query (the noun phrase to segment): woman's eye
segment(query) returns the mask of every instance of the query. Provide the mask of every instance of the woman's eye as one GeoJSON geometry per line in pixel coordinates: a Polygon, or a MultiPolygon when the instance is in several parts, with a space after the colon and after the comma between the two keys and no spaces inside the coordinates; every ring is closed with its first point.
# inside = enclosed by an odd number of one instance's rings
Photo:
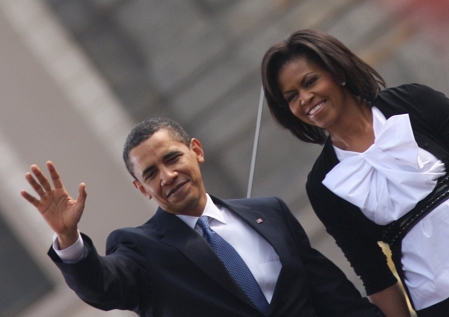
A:
{"type": "Polygon", "coordinates": [[[291,94],[289,95],[288,95],[286,100],[288,104],[289,103],[292,101],[293,101],[297,94],[291,94]]]}
{"type": "Polygon", "coordinates": [[[315,77],[314,77],[310,79],[306,82],[306,87],[310,87],[312,84],[316,82],[317,78],[315,77]]]}

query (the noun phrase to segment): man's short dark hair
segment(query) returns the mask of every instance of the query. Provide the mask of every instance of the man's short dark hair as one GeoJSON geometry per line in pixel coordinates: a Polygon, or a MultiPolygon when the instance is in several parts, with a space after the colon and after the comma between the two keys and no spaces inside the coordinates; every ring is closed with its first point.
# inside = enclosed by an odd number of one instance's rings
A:
{"type": "Polygon", "coordinates": [[[133,167],[131,162],[129,158],[129,154],[131,150],[139,145],[143,142],[150,138],[153,134],[162,129],[166,129],[175,140],[184,144],[189,147],[190,145],[190,137],[181,125],[177,122],[173,120],[165,118],[152,118],[141,122],[134,127],[128,135],[124,145],[123,154],[123,158],[127,169],[130,174],[135,178],[136,178],[133,172],[133,167]]]}

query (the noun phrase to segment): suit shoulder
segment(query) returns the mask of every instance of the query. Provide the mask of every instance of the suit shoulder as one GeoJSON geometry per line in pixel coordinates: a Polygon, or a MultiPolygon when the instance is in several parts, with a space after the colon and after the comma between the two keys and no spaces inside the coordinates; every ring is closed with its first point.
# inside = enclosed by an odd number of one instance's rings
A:
{"type": "Polygon", "coordinates": [[[150,221],[138,227],[126,227],[113,230],[108,236],[106,242],[107,248],[108,248],[114,245],[123,244],[134,243],[132,242],[143,238],[147,240],[150,239],[155,239],[157,235],[156,231],[156,227],[150,221]]]}
{"type": "Polygon", "coordinates": [[[284,203],[282,199],[278,197],[274,196],[264,196],[260,197],[241,198],[237,199],[228,199],[224,200],[225,203],[232,204],[239,204],[247,206],[274,204],[284,203]]]}
{"type": "Polygon", "coordinates": [[[274,211],[288,211],[289,209],[287,205],[281,198],[274,196],[266,196],[262,197],[257,197],[237,199],[232,199],[224,200],[222,204],[226,207],[236,210],[237,209],[242,210],[249,209],[247,210],[274,211]]]}

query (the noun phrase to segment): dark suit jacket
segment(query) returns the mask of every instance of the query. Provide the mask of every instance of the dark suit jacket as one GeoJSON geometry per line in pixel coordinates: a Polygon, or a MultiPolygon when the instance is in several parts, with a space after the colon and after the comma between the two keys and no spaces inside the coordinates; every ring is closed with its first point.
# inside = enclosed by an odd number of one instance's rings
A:
{"type": "MultiPolygon", "coordinates": [[[[176,216],[159,209],[149,221],[140,227],[115,230],[108,238],[106,256],[99,256],[89,238],[83,235],[88,250],[87,257],[75,264],[63,264],[51,248],[49,254],[61,270],[69,286],[78,294],[81,299],[95,307],[105,310],[115,309],[132,310],[141,316],[212,317],[263,316],[239,288],[207,242],[197,233],[176,216]]],[[[215,203],[226,207],[239,216],[271,244],[279,255],[282,267],[271,303],[269,316],[341,317],[384,316],[379,310],[364,299],[338,268],[316,250],[312,249],[303,229],[284,203],[280,199],[272,197],[229,200],[225,202],[212,197],[215,203]],[[262,223],[255,222],[259,218],[263,219],[262,223]]]]}

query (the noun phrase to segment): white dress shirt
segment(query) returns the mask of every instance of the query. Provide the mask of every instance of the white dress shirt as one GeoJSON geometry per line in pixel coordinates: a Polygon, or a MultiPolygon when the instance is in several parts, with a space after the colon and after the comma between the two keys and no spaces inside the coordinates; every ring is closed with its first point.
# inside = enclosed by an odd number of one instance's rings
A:
{"type": "MultiPolygon", "coordinates": [[[[209,195],[207,195],[207,203],[204,211],[202,215],[210,217],[210,228],[216,232],[234,248],[242,258],[248,267],[258,283],[268,302],[270,303],[273,295],[275,286],[282,266],[278,256],[273,247],[246,223],[233,213],[225,208],[216,206],[213,202],[209,195]]],[[[202,229],[195,225],[199,217],[195,217],[182,215],[177,216],[192,228],[202,234],[202,229]]]]}
{"type": "MultiPolygon", "coordinates": [[[[363,153],[347,151],[334,147],[340,163],[327,174],[323,184],[340,197],[359,207],[366,217],[378,224],[384,225],[396,220],[409,211],[435,188],[437,178],[445,175],[445,165],[430,153],[418,147],[414,138],[408,114],[392,116],[387,121],[378,108],[372,107],[375,139],[374,144],[363,153]]],[[[423,309],[449,298],[449,254],[447,245],[449,241],[449,201],[447,200],[422,219],[402,240],[402,264],[407,286],[416,309],[423,309]]]]}

